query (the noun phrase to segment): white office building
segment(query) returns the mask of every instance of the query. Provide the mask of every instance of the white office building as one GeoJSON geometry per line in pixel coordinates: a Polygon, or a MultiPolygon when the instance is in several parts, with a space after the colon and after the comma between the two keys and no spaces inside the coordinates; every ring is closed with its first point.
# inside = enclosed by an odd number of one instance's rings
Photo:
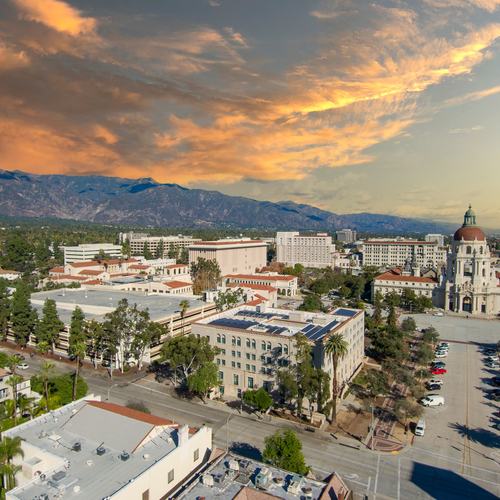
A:
{"type": "Polygon", "coordinates": [[[336,232],[336,240],[341,242],[350,243],[354,242],[356,239],[356,231],[354,231],[350,229],[344,229],[336,232]]]}
{"type": "Polygon", "coordinates": [[[61,247],[64,253],[64,265],[77,262],[93,261],[95,256],[99,254],[101,250],[112,258],[117,259],[122,256],[121,250],[121,246],[107,243],[101,243],[97,244],[84,244],[76,246],[61,247]]]}
{"type": "Polygon", "coordinates": [[[296,264],[301,264],[306,267],[311,267],[324,268],[332,265],[332,255],[335,251],[335,246],[332,242],[332,237],[324,233],[320,232],[315,235],[302,235],[297,232],[278,232],[276,238],[276,258],[277,262],[283,263],[288,267],[292,267],[296,264]]]}
{"type": "Polygon", "coordinates": [[[444,235],[440,234],[429,234],[425,236],[425,241],[430,242],[434,242],[438,243],[439,246],[443,247],[445,244],[444,235]]]}

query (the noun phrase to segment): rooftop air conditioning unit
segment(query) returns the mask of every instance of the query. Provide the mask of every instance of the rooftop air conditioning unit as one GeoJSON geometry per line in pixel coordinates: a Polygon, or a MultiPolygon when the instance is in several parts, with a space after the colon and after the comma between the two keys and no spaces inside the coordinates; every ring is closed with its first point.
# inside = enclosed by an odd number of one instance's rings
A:
{"type": "Polygon", "coordinates": [[[73,447],[73,451],[78,452],[82,451],[81,450],[81,443],[79,442],[75,442],[77,443],[74,443],[73,447]]]}
{"type": "Polygon", "coordinates": [[[98,456],[100,456],[104,455],[106,451],[104,447],[100,446],[102,447],[97,448],[96,452],[98,456]]]}
{"type": "Polygon", "coordinates": [[[122,461],[126,461],[130,458],[130,454],[128,452],[124,451],[119,457],[122,461]]]}
{"type": "Polygon", "coordinates": [[[66,477],[66,472],[62,471],[55,473],[51,478],[52,481],[56,481],[56,482],[60,481],[66,477]]]}
{"type": "Polygon", "coordinates": [[[214,479],[212,475],[206,474],[202,476],[202,481],[203,485],[210,486],[214,486],[214,479]]]}
{"type": "Polygon", "coordinates": [[[222,488],[224,484],[225,476],[224,474],[218,473],[213,476],[214,482],[214,486],[221,488],[222,488]]]}
{"type": "Polygon", "coordinates": [[[240,472],[246,474],[249,470],[250,465],[250,461],[245,459],[244,460],[240,460],[239,464],[239,468],[240,472]]]}

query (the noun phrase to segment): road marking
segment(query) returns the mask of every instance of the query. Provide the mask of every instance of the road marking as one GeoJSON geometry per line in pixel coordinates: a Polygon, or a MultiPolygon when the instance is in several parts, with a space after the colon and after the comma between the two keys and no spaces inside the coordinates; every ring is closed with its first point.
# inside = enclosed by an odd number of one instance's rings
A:
{"type": "Polygon", "coordinates": [[[345,477],[349,479],[354,479],[359,477],[358,475],[353,473],[354,474],[346,474],[346,476],[345,477]]]}
{"type": "MultiPolygon", "coordinates": [[[[319,450],[315,452],[319,454],[321,454],[328,455],[326,456],[333,457],[339,460],[346,461],[357,464],[359,465],[359,461],[356,461],[348,459],[338,455],[333,455],[335,454],[324,452],[319,450]]],[[[376,467],[374,466],[367,465],[363,464],[364,467],[376,470],[376,467]]]]}
{"type": "Polygon", "coordinates": [[[370,488],[371,482],[371,477],[369,477],[368,482],[366,493],[366,496],[368,499],[369,495],[370,488]]]}
{"type": "Polygon", "coordinates": [[[400,500],[400,495],[401,477],[401,456],[398,461],[398,477],[397,496],[397,500],[400,500]]]}
{"type": "Polygon", "coordinates": [[[373,499],[376,500],[377,492],[378,480],[379,474],[380,456],[381,455],[378,455],[377,466],[377,470],[375,480],[374,491],[374,495],[373,499]]]}

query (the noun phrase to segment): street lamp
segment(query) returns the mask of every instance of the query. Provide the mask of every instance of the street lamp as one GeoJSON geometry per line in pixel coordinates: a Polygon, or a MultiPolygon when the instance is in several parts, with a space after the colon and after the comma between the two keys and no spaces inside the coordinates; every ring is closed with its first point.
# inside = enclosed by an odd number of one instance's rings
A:
{"type": "Polygon", "coordinates": [[[114,387],[118,386],[120,384],[115,384],[109,388],[108,391],[107,401],[109,402],[110,392],[110,390],[114,387]]]}
{"type": "Polygon", "coordinates": [[[371,443],[371,450],[373,451],[374,433],[373,415],[374,409],[373,403],[370,404],[371,412],[371,432],[372,436],[371,443]]]}
{"type": "Polygon", "coordinates": [[[226,428],[226,453],[228,453],[228,427],[230,418],[232,415],[237,409],[238,408],[234,408],[230,414],[229,415],[227,419],[226,428]]]}

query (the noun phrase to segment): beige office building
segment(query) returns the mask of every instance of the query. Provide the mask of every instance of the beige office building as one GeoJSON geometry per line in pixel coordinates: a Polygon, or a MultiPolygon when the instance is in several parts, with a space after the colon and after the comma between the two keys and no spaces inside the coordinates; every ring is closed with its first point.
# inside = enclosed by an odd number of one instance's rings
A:
{"type": "Polygon", "coordinates": [[[142,254],[144,250],[144,245],[147,244],[149,251],[156,256],[157,248],[161,240],[163,241],[164,253],[162,256],[157,256],[160,258],[165,258],[168,254],[170,247],[175,246],[180,250],[193,244],[202,241],[201,239],[190,236],[179,235],[175,236],[161,236],[153,237],[143,233],[119,233],[119,239],[122,243],[128,239],[130,243],[131,254],[142,254]]]}
{"type": "Polygon", "coordinates": [[[243,239],[231,239],[215,241],[195,243],[189,247],[189,260],[190,266],[201,258],[208,260],[216,260],[220,267],[222,276],[233,273],[244,273],[255,272],[256,268],[261,268],[265,266],[267,262],[267,244],[260,240],[243,239]]]}
{"type": "Polygon", "coordinates": [[[256,305],[247,304],[192,322],[192,333],[209,338],[211,345],[219,347],[221,352],[216,358],[219,368],[219,393],[239,398],[245,390],[263,387],[269,392],[279,396],[279,388],[277,376],[278,371],[296,364],[295,349],[296,335],[300,332],[308,338],[312,347],[313,363],[317,368],[321,368],[332,376],[333,366],[331,357],[324,354],[323,342],[333,333],[341,333],[349,345],[349,352],[338,364],[338,377],[340,390],[349,381],[361,363],[364,355],[364,311],[344,308],[337,309],[329,314],[294,311],[267,307],[266,302],[256,305]]]}
{"type": "Polygon", "coordinates": [[[306,267],[311,267],[324,268],[332,265],[332,253],[335,252],[335,246],[332,242],[332,237],[327,235],[327,233],[318,233],[315,235],[301,235],[297,232],[278,232],[276,239],[276,261],[292,267],[296,264],[301,264],[306,267]]]}

